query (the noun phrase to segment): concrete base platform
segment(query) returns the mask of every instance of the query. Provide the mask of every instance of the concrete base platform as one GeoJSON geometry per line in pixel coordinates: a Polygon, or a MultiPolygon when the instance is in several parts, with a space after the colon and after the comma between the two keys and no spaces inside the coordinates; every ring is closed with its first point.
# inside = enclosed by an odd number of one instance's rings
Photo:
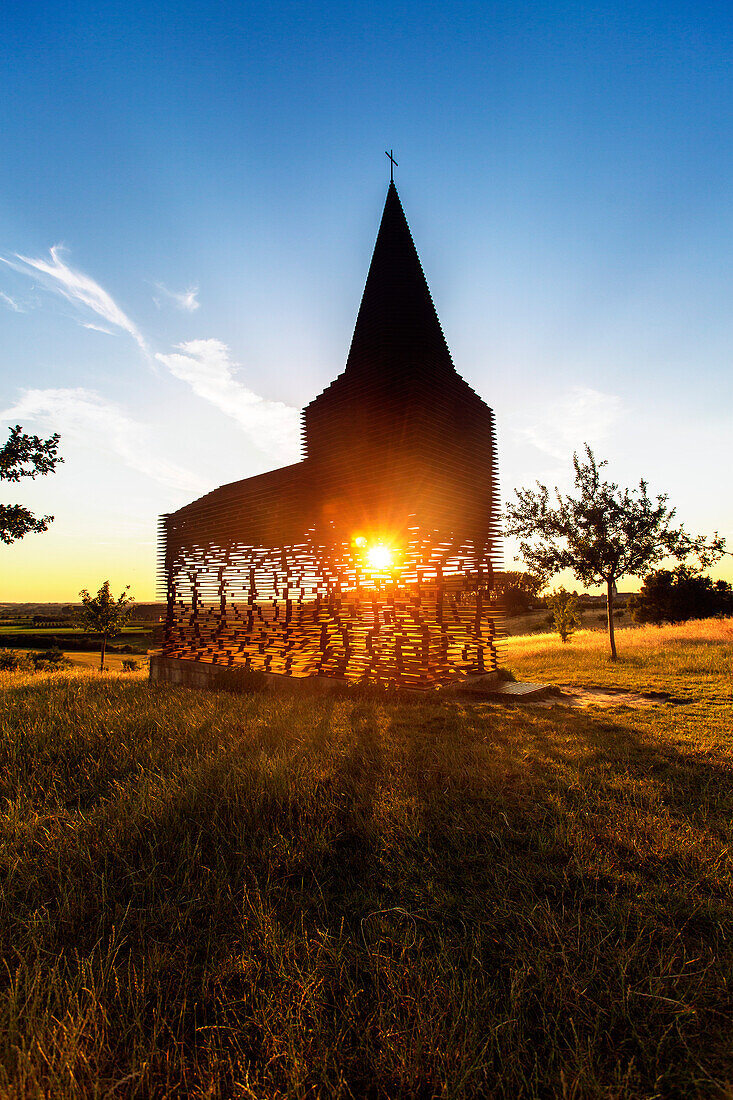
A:
{"type": "MultiPolygon", "coordinates": [[[[150,680],[169,683],[179,686],[198,688],[212,688],[220,675],[231,670],[231,666],[207,662],[165,657],[160,654],[153,654],[150,658],[150,680]]],[[[301,690],[307,685],[310,691],[328,691],[347,686],[348,682],[345,678],[320,676],[294,677],[281,674],[258,672],[257,677],[264,677],[264,683],[267,690],[301,690]]]]}
{"type": "MultiPolygon", "coordinates": [[[[440,688],[439,695],[462,695],[485,699],[528,701],[542,696],[551,686],[546,684],[520,683],[501,680],[497,673],[487,673],[461,679],[440,688]]],[[[150,658],[150,680],[154,682],[164,682],[179,686],[204,689],[213,687],[217,678],[229,670],[230,666],[205,662],[165,657],[160,654],[152,654],[150,658]]],[[[352,682],[342,677],[322,676],[294,677],[272,673],[258,673],[258,678],[263,676],[265,689],[269,691],[306,691],[316,693],[326,693],[350,687],[352,682]]],[[[407,687],[399,689],[401,694],[425,698],[439,692],[435,689],[422,690],[407,687]]]]}
{"type": "MultiPolygon", "coordinates": [[[[231,666],[206,662],[166,657],[160,654],[152,654],[150,658],[150,680],[195,688],[211,688],[221,674],[230,671],[231,666]]],[[[322,676],[292,677],[281,674],[257,672],[258,679],[263,676],[266,690],[288,690],[320,692],[339,691],[354,684],[344,677],[322,676]]],[[[441,686],[441,692],[470,691],[479,691],[483,694],[488,690],[499,689],[504,685],[495,672],[461,679],[452,684],[441,686]]],[[[434,692],[437,688],[421,689],[403,686],[399,692],[423,697],[434,692]]]]}

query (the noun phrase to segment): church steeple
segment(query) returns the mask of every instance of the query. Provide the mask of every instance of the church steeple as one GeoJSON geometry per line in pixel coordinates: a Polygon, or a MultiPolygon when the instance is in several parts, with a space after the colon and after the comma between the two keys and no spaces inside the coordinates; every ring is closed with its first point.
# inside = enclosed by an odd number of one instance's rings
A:
{"type": "Polygon", "coordinates": [[[381,502],[395,491],[400,477],[413,488],[422,477],[435,496],[450,467],[490,469],[493,452],[492,413],[455,370],[394,182],[391,180],[344,372],[304,409],[304,454],[342,480],[347,470],[356,479],[353,492],[363,495],[365,471],[369,470],[381,502]]]}
{"type": "Polygon", "coordinates": [[[367,374],[388,383],[417,375],[423,377],[455,371],[451,358],[394,182],[390,182],[380,226],[354,331],[346,366],[347,376],[367,374]]]}

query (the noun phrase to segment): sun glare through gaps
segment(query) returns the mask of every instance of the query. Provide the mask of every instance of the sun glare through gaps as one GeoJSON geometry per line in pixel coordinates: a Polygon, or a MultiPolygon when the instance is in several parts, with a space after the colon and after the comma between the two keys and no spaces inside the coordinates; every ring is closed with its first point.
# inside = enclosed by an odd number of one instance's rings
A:
{"type": "Polygon", "coordinates": [[[366,552],[366,557],[367,563],[370,569],[376,572],[388,571],[392,565],[392,551],[390,547],[382,543],[377,543],[370,546],[366,552]]]}

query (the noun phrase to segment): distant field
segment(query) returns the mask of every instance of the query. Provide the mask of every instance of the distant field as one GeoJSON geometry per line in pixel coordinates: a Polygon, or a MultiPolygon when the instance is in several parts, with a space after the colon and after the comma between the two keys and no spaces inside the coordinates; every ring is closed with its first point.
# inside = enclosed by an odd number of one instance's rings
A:
{"type": "MultiPolygon", "coordinates": [[[[131,654],[122,654],[112,653],[108,651],[105,655],[105,668],[113,672],[123,672],[122,661],[133,659],[141,664],[147,672],[149,665],[149,659],[147,655],[135,653],[131,654]]],[[[99,652],[88,652],[68,651],[63,654],[75,668],[83,668],[98,670],[100,658],[99,652]]]]}
{"type": "Polygon", "coordinates": [[[342,696],[230,696],[148,684],[144,674],[0,673],[0,1047],[0,1095],[11,1097],[475,1097],[656,1098],[733,1096],[733,709],[731,675],[733,620],[618,631],[619,665],[608,663],[603,633],[581,633],[566,647],[551,635],[510,638],[507,662],[521,679],[657,693],[644,708],[511,707],[454,700],[398,701],[363,692],[342,696]]]}
{"type": "MultiPolygon", "coordinates": [[[[101,638],[95,634],[72,628],[27,628],[0,626],[0,648],[40,650],[57,645],[69,655],[77,659],[83,658],[84,654],[99,652],[101,638]]],[[[153,645],[153,635],[150,626],[129,626],[124,632],[113,639],[108,648],[111,657],[116,649],[128,647],[134,650],[131,656],[143,656],[153,645]]],[[[89,663],[82,660],[83,665],[89,663]]]]}
{"type": "MultiPolygon", "coordinates": [[[[535,611],[531,611],[522,615],[506,617],[504,621],[507,632],[510,636],[524,635],[530,633],[554,633],[554,627],[548,622],[549,612],[545,609],[535,611]]],[[[599,631],[607,631],[607,617],[605,609],[600,607],[582,610],[582,626],[584,630],[599,631]]],[[[630,614],[623,609],[615,611],[615,621],[618,627],[628,627],[632,628],[636,626],[630,614]]]]}

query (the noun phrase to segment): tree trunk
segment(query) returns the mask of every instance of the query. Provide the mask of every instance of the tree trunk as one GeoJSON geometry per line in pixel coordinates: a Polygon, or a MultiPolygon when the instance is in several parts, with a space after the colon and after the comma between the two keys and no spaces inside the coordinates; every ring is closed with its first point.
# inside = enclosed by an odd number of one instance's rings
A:
{"type": "Polygon", "coordinates": [[[614,584],[613,579],[607,579],[607,602],[608,630],[611,654],[611,661],[617,661],[617,655],[614,630],[613,605],[613,590],[614,584]]]}
{"type": "Polygon", "coordinates": [[[107,635],[103,633],[101,644],[101,649],[100,672],[104,671],[104,663],[106,647],[107,639],[107,635]]]}

